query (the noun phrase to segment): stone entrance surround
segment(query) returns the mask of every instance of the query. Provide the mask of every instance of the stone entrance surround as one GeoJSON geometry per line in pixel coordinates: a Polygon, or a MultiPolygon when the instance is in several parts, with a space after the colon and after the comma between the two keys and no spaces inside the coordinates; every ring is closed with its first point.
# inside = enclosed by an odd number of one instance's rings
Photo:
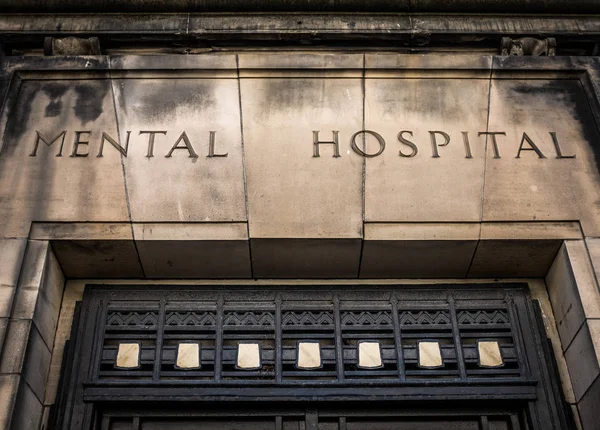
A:
{"type": "MultiPolygon", "coordinates": [[[[587,430],[599,421],[600,375],[600,237],[597,110],[598,64],[594,59],[442,56],[241,54],[179,57],[147,57],[9,58],[0,78],[0,89],[6,96],[0,126],[4,136],[0,148],[0,426],[35,429],[54,401],[60,359],[74,303],[86,280],[148,282],[254,283],[256,279],[322,279],[356,283],[376,278],[395,283],[409,279],[462,282],[507,278],[526,279],[545,308],[547,331],[554,341],[566,398],[587,430]],[[385,150],[376,157],[365,157],[352,148],[351,136],[361,130],[373,130],[385,140],[385,150]],[[504,132],[497,137],[501,158],[496,158],[490,136],[478,133],[504,132]],[[401,135],[418,148],[418,152],[397,137],[402,130],[412,131],[401,135]],[[151,134],[139,131],[154,131],[153,157],[148,156],[151,134]],[[314,156],[314,131],[318,131],[319,158],[314,156]],[[562,157],[557,152],[550,132],[556,132],[562,157]],[[334,131],[338,132],[339,158],[335,153],[334,131]],[[62,156],[58,157],[62,130],[65,134],[62,156]],[[469,135],[469,157],[463,131],[469,135]],[[533,141],[523,143],[523,132],[533,141]],[[215,132],[211,156],[211,132],[215,132]]],[[[371,134],[361,133],[355,146],[366,154],[378,153],[382,143],[371,134]]]]}

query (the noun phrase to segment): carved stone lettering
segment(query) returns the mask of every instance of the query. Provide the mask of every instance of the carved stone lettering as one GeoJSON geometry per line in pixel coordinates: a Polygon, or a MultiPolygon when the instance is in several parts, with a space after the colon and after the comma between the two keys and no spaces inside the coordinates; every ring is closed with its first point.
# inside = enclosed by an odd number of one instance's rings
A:
{"type": "Polygon", "coordinates": [[[97,157],[103,157],[103,153],[104,143],[106,140],[124,156],[127,157],[128,148],[130,139],[131,131],[127,131],[127,136],[126,140],[125,147],[123,147],[116,141],[110,136],[103,131],[101,140],[100,147],[97,157]]]}
{"type": "Polygon", "coordinates": [[[369,130],[362,130],[353,134],[351,138],[351,146],[354,151],[358,154],[364,157],[371,158],[375,157],[381,154],[385,149],[385,145],[386,145],[385,141],[381,135],[373,131],[369,130]],[[361,134],[365,135],[369,134],[375,137],[379,144],[379,149],[376,153],[370,154],[360,149],[355,139],[361,134]]]}
{"type": "Polygon", "coordinates": [[[333,137],[333,141],[319,141],[319,131],[313,131],[313,157],[316,158],[320,157],[319,148],[319,144],[332,144],[334,148],[334,153],[333,158],[340,158],[339,147],[339,131],[335,130],[332,131],[333,137]]]}
{"type": "Polygon", "coordinates": [[[576,158],[576,154],[570,155],[563,155],[560,146],[556,133],[557,132],[549,132],[550,136],[551,135],[552,139],[555,149],[557,155],[556,156],[557,159],[569,159],[576,158]]]}
{"type": "Polygon", "coordinates": [[[501,135],[506,136],[506,132],[480,132],[479,131],[478,136],[486,135],[491,137],[491,140],[494,153],[494,158],[498,159],[501,158],[496,137],[497,135],[501,135]]]}
{"type": "Polygon", "coordinates": [[[190,141],[185,131],[184,131],[177,140],[169,152],[165,157],[168,158],[172,157],[173,152],[177,149],[187,149],[189,153],[189,158],[198,158],[198,156],[194,150],[190,141]],[[179,146],[180,141],[184,143],[184,146],[179,146]]]}
{"type": "Polygon", "coordinates": [[[539,158],[546,158],[539,148],[536,145],[530,137],[524,132],[522,136],[521,142],[519,147],[518,152],[515,158],[520,158],[520,155],[522,151],[535,151],[539,158]],[[530,147],[523,147],[526,141],[529,146],[530,147]]]}
{"type": "Polygon", "coordinates": [[[62,157],[62,152],[65,138],[66,134],[66,130],[64,130],[51,140],[44,137],[40,132],[36,130],[36,138],[33,150],[29,155],[32,156],[36,156],[40,140],[46,144],[47,146],[51,146],[55,141],[62,137],[58,153],[57,153],[56,157],[62,157]]]}
{"type": "Polygon", "coordinates": [[[440,158],[440,156],[438,150],[438,146],[446,146],[449,144],[450,140],[450,136],[446,133],[442,131],[429,131],[431,144],[432,148],[432,154],[433,152],[432,158],[440,158]],[[437,135],[441,135],[444,139],[444,143],[438,143],[436,137],[437,135]]]}
{"type": "Polygon", "coordinates": [[[216,131],[210,131],[209,134],[209,153],[207,157],[211,158],[214,157],[227,157],[229,153],[225,153],[219,154],[215,153],[215,139],[216,131]]]}
{"type": "Polygon", "coordinates": [[[473,158],[471,151],[468,135],[468,132],[463,131],[461,133],[463,137],[463,141],[465,149],[465,158],[469,159],[472,158],[473,158]]]}
{"type": "MultiPolygon", "coordinates": [[[[130,142],[134,145],[141,143],[131,142],[131,136],[134,131],[127,130],[123,141],[103,131],[81,130],[74,130],[73,135],[73,146],[69,157],[88,157],[93,145],[98,145],[97,158],[103,158],[106,141],[122,155],[127,158],[130,142]]],[[[358,130],[350,136],[350,146],[353,152],[362,157],[371,158],[379,156],[384,152],[386,145],[385,137],[373,130],[358,130]],[[377,142],[378,148],[375,152],[368,152],[366,146],[366,136],[370,136],[377,142]]],[[[61,158],[65,142],[71,132],[64,130],[57,133],[43,132],[36,130],[32,150],[28,155],[33,157],[37,156],[41,141],[48,147],[55,145],[59,148],[55,156],[61,158]]],[[[412,130],[400,130],[396,137],[401,146],[398,153],[401,158],[414,158],[419,152],[412,130]]],[[[320,158],[320,145],[332,145],[333,158],[340,158],[339,130],[332,130],[332,140],[320,140],[320,131],[313,129],[313,158],[320,158]]],[[[539,159],[547,159],[541,148],[527,133],[523,132],[519,141],[513,140],[514,145],[519,142],[515,158],[520,159],[523,151],[534,151],[539,159]]],[[[443,130],[429,130],[428,133],[432,151],[432,158],[441,158],[439,147],[447,146],[451,141],[451,136],[443,130]]],[[[186,150],[189,158],[199,158],[186,131],[182,131],[164,158],[171,158],[176,150],[186,150]]],[[[488,136],[494,159],[501,159],[498,136],[508,136],[505,131],[482,131],[477,133],[477,137],[488,136]]],[[[154,158],[156,135],[167,135],[167,130],[139,130],[138,136],[148,135],[146,158],[154,158]]],[[[217,131],[209,131],[207,158],[228,158],[228,151],[217,150],[217,131]]],[[[571,159],[576,158],[576,154],[564,154],[557,133],[553,131],[548,131],[557,159],[571,159]]],[[[468,131],[460,131],[466,159],[474,159],[468,131]]],[[[220,149],[224,143],[218,143],[220,149]]]]}
{"type": "Polygon", "coordinates": [[[411,148],[411,152],[407,154],[403,153],[401,149],[399,152],[399,156],[407,158],[411,158],[417,155],[418,151],[418,148],[414,143],[403,137],[404,134],[408,134],[412,137],[413,136],[413,132],[408,130],[403,130],[399,132],[397,137],[400,142],[405,145],[411,148]]]}
{"type": "Polygon", "coordinates": [[[149,134],[148,147],[146,158],[151,158],[155,156],[153,154],[154,150],[155,138],[156,134],[162,134],[166,135],[168,131],[141,131],[140,130],[139,135],[145,134],[149,134]]]}
{"type": "Polygon", "coordinates": [[[75,131],[75,138],[73,146],[73,149],[71,154],[70,157],[87,157],[89,154],[89,152],[84,153],[80,153],[79,150],[79,146],[81,145],[85,145],[86,147],[89,145],[89,141],[81,141],[82,135],[88,134],[88,137],[91,133],[91,131],[75,131]]]}

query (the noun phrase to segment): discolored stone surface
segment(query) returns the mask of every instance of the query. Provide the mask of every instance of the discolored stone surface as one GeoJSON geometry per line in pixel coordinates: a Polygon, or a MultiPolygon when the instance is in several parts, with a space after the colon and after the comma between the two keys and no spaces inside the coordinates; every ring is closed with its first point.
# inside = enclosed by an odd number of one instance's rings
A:
{"type": "Polygon", "coordinates": [[[246,223],[210,223],[190,224],[153,223],[149,224],[134,224],[133,229],[140,260],[146,276],[156,278],[178,277],[189,278],[251,278],[251,272],[249,243],[246,223]]]}
{"type": "MultiPolygon", "coordinates": [[[[22,239],[2,239],[0,242],[0,261],[2,262],[0,266],[0,290],[5,286],[9,287],[16,285],[18,278],[26,245],[26,240],[22,239]]],[[[4,301],[0,298],[0,309],[2,309],[1,305],[4,301]]],[[[7,316],[4,312],[0,312],[0,316],[7,316]]],[[[5,297],[1,292],[0,297],[5,297]]]]}
{"type": "Polygon", "coordinates": [[[487,150],[483,214],[483,221],[532,220],[580,220],[585,235],[596,236],[600,233],[600,211],[596,203],[600,200],[600,177],[590,142],[597,142],[599,137],[585,93],[579,81],[575,79],[547,80],[493,79],[491,85],[489,132],[505,132],[505,136],[496,136],[500,158],[494,158],[491,136],[487,140],[487,150]],[[574,158],[560,158],[550,131],[554,132],[562,157],[576,156],[574,158]],[[520,146],[527,149],[519,152],[520,146]],[[539,150],[538,154],[530,142],[539,150]]]}
{"type": "Polygon", "coordinates": [[[0,220],[0,237],[27,237],[30,220],[63,221],[107,221],[128,220],[128,215],[120,152],[106,150],[103,158],[97,158],[99,139],[103,131],[116,137],[117,131],[110,81],[106,79],[86,80],[60,80],[27,80],[22,83],[15,105],[8,117],[0,155],[0,220]],[[36,139],[41,135],[49,144],[36,139]],[[76,141],[89,143],[75,145],[76,141]]]}
{"type": "MultiPolygon", "coordinates": [[[[123,160],[133,221],[157,222],[170,221],[246,221],[238,81],[227,77],[236,77],[231,70],[224,78],[216,79],[197,78],[183,79],[161,79],[152,77],[136,79],[119,79],[114,81],[121,140],[131,130],[128,156],[123,160]]],[[[235,67],[234,56],[228,56],[230,66],[235,67]]],[[[107,147],[106,152],[116,150],[107,147]]]]}
{"type": "Polygon", "coordinates": [[[352,134],[362,128],[362,96],[361,81],[354,75],[344,76],[340,79],[316,78],[284,78],[276,76],[268,78],[241,79],[241,87],[250,234],[250,238],[360,238],[362,233],[362,174],[363,158],[351,151],[349,141],[352,134]],[[318,141],[334,141],[334,131],[338,131],[339,157],[335,157],[335,144],[319,144],[319,157],[313,157],[313,131],[318,132],[318,141]]]}
{"type": "Polygon", "coordinates": [[[355,239],[251,239],[250,243],[252,259],[253,276],[257,278],[318,278],[322,279],[331,278],[356,278],[359,270],[361,247],[361,240],[355,239]]]}
{"type": "MultiPolygon", "coordinates": [[[[484,147],[478,133],[485,130],[487,116],[489,81],[485,79],[405,79],[391,75],[386,79],[365,79],[365,129],[377,132],[385,140],[385,149],[381,155],[366,160],[365,188],[365,220],[382,222],[399,221],[423,222],[432,221],[479,221],[481,217],[481,202],[484,173],[484,147]],[[463,132],[467,133],[469,149],[465,149],[463,132]]],[[[366,153],[375,155],[382,146],[373,135],[366,135],[366,153]]]]}

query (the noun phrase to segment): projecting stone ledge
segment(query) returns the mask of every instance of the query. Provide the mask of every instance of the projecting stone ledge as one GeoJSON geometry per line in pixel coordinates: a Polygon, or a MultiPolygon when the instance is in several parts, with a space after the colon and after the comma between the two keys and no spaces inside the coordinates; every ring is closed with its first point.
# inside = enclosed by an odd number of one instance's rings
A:
{"type": "Polygon", "coordinates": [[[502,13],[598,13],[600,6],[596,0],[541,0],[534,2],[524,2],[520,0],[443,0],[372,0],[368,2],[361,0],[337,0],[333,1],[289,0],[174,0],[167,2],[160,0],[102,0],[98,1],[84,0],[0,0],[0,10],[7,12],[80,12],[84,11],[109,12],[277,12],[419,12],[502,13]]]}

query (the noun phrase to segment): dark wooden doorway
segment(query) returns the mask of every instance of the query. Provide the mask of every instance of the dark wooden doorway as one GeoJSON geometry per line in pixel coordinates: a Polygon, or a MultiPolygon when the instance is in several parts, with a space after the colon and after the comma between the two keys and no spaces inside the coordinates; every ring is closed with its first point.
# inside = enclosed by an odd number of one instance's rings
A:
{"type": "Polygon", "coordinates": [[[164,430],[168,429],[191,430],[362,430],[418,430],[433,429],[456,430],[514,430],[527,429],[525,411],[517,404],[497,404],[493,408],[490,403],[471,404],[468,408],[457,403],[448,402],[446,406],[415,404],[409,406],[405,404],[380,402],[376,405],[341,404],[327,405],[322,403],[299,406],[282,405],[275,403],[267,407],[258,405],[238,404],[232,405],[214,404],[206,408],[182,409],[162,408],[157,405],[153,408],[144,407],[123,409],[118,405],[112,405],[101,412],[101,430],[164,430]]]}
{"type": "Polygon", "coordinates": [[[413,429],[542,430],[571,428],[537,305],[530,299],[526,284],[485,285],[381,286],[242,287],[120,286],[87,285],[83,301],[79,306],[65,360],[59,399],[54,411],[54,427],[64,429],[140,430],[179,429],[306,429],[413,429]]]}

